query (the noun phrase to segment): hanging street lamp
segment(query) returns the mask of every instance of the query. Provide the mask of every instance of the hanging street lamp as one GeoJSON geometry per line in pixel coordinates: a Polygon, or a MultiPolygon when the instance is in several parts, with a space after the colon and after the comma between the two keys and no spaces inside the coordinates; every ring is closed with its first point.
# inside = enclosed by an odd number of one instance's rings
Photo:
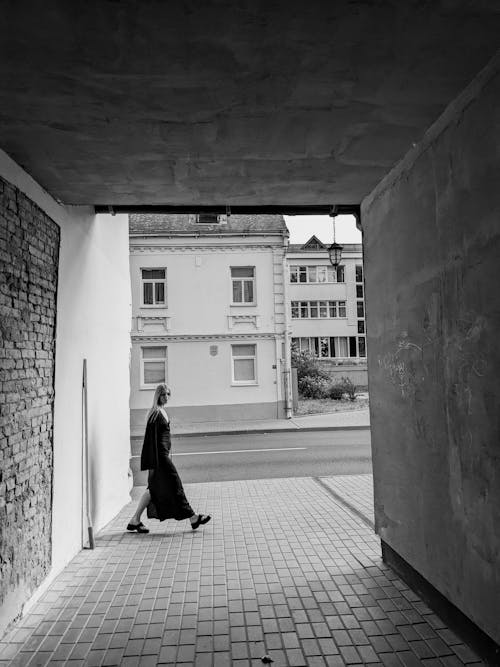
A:
{"type": "Polygon", "coordinates": [[[334,268],[338,267],[342,258],[342,254],[343,246],[337,243],[335,239],[335,218],[337,214],[337,207],[333,206],[329,214],[332,218],[333,226],[333,243],[329,246],[328,251],[329,258],[330,262],[334,268]]]}

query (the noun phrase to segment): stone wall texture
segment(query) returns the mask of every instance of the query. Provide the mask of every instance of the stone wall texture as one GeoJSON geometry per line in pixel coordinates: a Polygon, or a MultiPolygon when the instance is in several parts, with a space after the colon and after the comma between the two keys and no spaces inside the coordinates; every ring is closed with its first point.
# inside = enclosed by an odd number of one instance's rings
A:
{"type": "Polygon", "coordinates": [[[499,289],[500,227],[500,72],[491,69],[486,80],[478,77],[429,133],[425,142],[362,205],[368,335],[370,402],[375,496],[376,530],[383,540],[496,642],[500,642],[500,428],[498,390],[500,374],[500,294],[499,289]]]}
{"type": "Polygon", "coordinates": [[[55,349],[56,303],[59,245],[59,227],[30,200],[11,184],[0,178],[0,525],[0,614],[4,627],[20,613],[23,605],[49,571],[51,558],[51,514],[52,506],[54,365],[55,349]]]}

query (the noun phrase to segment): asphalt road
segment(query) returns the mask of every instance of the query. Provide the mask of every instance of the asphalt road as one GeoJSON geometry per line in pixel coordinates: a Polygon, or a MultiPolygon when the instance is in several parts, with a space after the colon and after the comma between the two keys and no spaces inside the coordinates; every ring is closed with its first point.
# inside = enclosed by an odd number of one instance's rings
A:
{"type": "Polygon", "coordinates": [[[232,435],[173,438],[173,460],[184,483],[305,476],[326,476],[340,474],[358,474],[371,472],[370,430],[324,431],[257,433],[246,435],[232,435]]]}

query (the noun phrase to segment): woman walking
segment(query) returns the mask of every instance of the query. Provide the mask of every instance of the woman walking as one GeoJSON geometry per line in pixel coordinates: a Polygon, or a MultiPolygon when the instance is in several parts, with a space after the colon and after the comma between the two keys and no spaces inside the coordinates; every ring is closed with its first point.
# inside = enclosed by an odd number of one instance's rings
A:
{"type": "Polygon", "coordinates": [[[185,495],[182,483],[170,456],[171,445],[170,432],[170,422],[165,406],[171,394],[170,388],[164,382],[156,387],[152,407],[149,411],[141,456],[141,470],[149,470],[148,479],[148,487],[140,499],[135,513],[127,526],[127,530],[142,533],[148,533],[149,529],[141,522],[141,515],[147,507],[147,518],[155,518],[161,521],[172,518],[178,520],[189,519],[193,530],[206,523],[212,518],[208,515],[194,513],[185,495]]]}

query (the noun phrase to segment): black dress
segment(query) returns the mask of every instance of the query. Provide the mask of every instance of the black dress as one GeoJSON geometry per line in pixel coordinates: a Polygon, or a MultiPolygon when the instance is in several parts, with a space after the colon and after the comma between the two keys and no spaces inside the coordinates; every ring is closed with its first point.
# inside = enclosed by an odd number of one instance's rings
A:
{"type": "Polygon", "coordinates": [[[147,508],[147,518],[155,518],[161,521],[172,518],[177,520],[181,520],[191,517],[194,513],[185,495],[181,480],[170,457],[171,442],[170,435],[170,423],[165,417],[163,411],[159,411],[149,418],[146,427],[141,457],[141,470],[149,470],[148,487],[151,496],[151,500],[147,508]]]}

